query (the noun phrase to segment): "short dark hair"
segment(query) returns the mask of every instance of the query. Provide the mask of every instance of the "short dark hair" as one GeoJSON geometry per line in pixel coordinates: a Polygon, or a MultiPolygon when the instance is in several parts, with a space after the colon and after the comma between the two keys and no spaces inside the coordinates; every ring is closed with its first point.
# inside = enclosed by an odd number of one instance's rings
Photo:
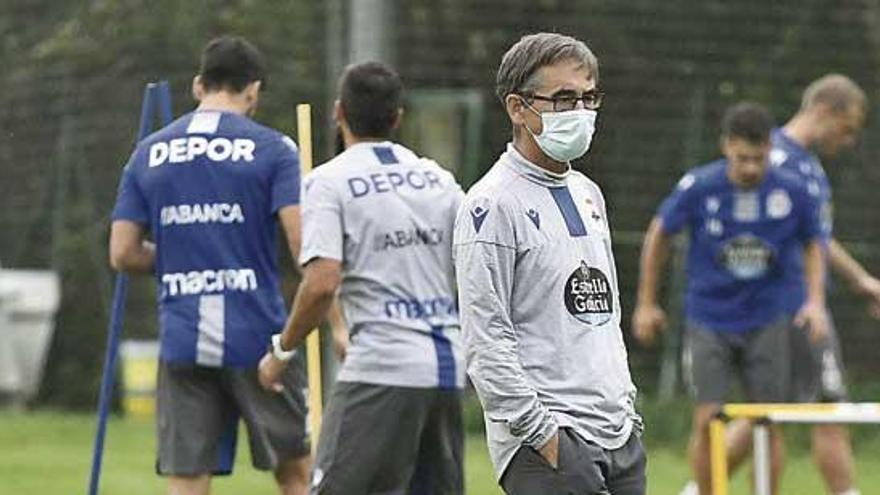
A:
{"type": "Polygon", "coordinates": [[[251,82],[262,81],[261,89],[265,89],[267,84],[264,58],[258,49],[252,44],[243,38],[234,36],[223,36],[211,40],[204,48],[202,52],[199,73],[202,84],[206,91],[226,90],[241,93],[251,82]]]}
{"type": "Polygon", "coordinates": [[[535,79],[535,73],[542,67],[554,64],[563,60],[574,60],[580,62],[586,67],[591,78],[598,84],[599,80],[599,71],[597,58],[585,43],[572,37],[556,33],[541,32],[524,36],[507,51],[503,57],[496,75],[496,95],[503,102],[506,96],[512,93],[526,93],[532,91],[538,83],[535,79]]]}
{"type": "Polygon", "coordinates": [[[753,144],[766,143],[770,138],[770,134],[774,124],[772,116],[766,108],[759,104],[752,102],[746,101],[735,104],[726,110],[721,122],[721,128],[722,136],[726,138],[740,138],[753,144]]]}
{"type": "Polygon", "coordinates": [[[367,62],[348,66],[340,78],[339,87],[340,100],[347,124],[354,136],[380,138],[389,137],[402,104],[403,86],[401,79],[395,70],[381,62],[367,62]]]}

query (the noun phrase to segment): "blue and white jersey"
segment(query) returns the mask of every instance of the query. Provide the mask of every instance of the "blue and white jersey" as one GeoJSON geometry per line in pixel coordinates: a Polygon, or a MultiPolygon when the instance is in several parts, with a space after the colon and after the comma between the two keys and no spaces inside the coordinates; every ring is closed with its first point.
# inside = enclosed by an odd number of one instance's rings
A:
{"type": "MultiPolygon", "coordinates": [[[[819,215],[824,242],[829,241],[833,236],[833,211],[832,192],[830,183],[818,157],[786,134],[782,128],[777,128],[772,132],[771,141],[773,147],[770,156],[771,165],[792,172],[801,178],[807,186],[809,192],[818,199],[819,215]]],[[[802,274],[803,268],[803,259],[801,255],[792,261],[791,269],[787,274],[787,288],[785,292],[788,310],[794,313],[803,303],[806,296],[806,288],[802,274]]]]}
{"type": "Polygon", "coordinates": [[[433,161],[419,157],[405,147],[389,142],[363,142],[353,146],[307,175],[303,185],[303,246],[299,261],[304,265],[317,258],[342,261],[341,305],[351,333],[351,343],[338,377],[340,381],[409,387],[454,389],[464,387],[458,308],[455,292],[451,254],[454,218],[464,194],[453,176],[433,161]]]}
{"type": "Polygon", "coordinates": [[[792,273],[791,267],[795,259],[802,256],[803,247],[812,240],[821,238],[815,198],[809,194],[805,185],[795,176],[776,167],[769,167],[763,180],[757,187],[747,190],[738,188],[727,177],[727,161],[723,159],[692,170],[683,177],[674,191],[661,205],[658,213],[664,233],[673,234],[684,228],[689,228],[690,242],[687,265],[686,317],[717,331],[744,332],[766,325],[789,312],[784,299],[787,276],[803,277],[803,270],[792,273]]]}
{"type": "Polygon", "coordinates": [[[771,137],[772,149],[770,155],[770,164],[792,172],[804,181],[810,194],[818,198],[820,208],[820,218],[823,237],[827,240],[833,236],[833,209],[831,185],[818,157],[786,134],[782,128],[773,129],[771,137]]]}
{"type": "Polygon", "coordinates": [[[277,262],[277,213],[282,207],[299,204],[300,176],[297,148],[291,139],[234,112],[198,111],[185,115],[140,142],[122,173],[113,219],[133,221],[151,231],[156,245],[155,273],[158,283],[161,353],[162,361],[220,367],[252,367],[264,355],[271,336],[282,328],[287,314],[281,293],[277,262]]]}

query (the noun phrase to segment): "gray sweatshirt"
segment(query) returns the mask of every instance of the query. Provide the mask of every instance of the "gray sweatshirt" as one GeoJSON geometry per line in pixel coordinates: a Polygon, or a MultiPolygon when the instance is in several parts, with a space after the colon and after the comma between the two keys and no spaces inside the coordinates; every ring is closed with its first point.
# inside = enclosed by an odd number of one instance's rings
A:
{"type": "Polygon", "coordinates": [[[634,429],[641,430],[641,421],[634,408],[636,389],[631,380],[621,329],[618,284],[604,199],[598,186],[576,170],[557,175],[536,167],[509,145],[496,164],[469,192],[456,217],[453,253],[457,277],[462,330],[464,335],[467,370],[483,405],[491,458],[499,478],[520,445],[540,448],[563,426],[572,428],[585,439],[610,450],[623,446],[634,429]]]}

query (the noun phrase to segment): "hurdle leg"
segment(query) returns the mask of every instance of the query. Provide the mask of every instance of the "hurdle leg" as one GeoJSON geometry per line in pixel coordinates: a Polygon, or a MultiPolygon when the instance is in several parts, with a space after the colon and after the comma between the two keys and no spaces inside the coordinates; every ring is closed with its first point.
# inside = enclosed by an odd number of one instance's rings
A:
{"type": "Polygon", "coordinates": [[[754,473],[754,491],[755,495],[771,495],[772,490],[771,483],[771,463],[770,426],[767,421],[756,421],[753,426],[753,451],[754,473]]]}
{"type": "Polygon", "coordinates": [[[717,417],[710,422],[709,428],[712,489],[713,495],[728,495],[728,471],[726,447],[726,425],[724,419],[720,417],[717,417]]]}

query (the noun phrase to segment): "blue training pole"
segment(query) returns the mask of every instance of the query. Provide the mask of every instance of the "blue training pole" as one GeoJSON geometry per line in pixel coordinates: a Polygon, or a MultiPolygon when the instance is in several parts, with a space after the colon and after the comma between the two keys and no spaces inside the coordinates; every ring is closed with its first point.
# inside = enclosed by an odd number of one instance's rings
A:
{"type": "MultiPolygon", "coordinates": [[[[156,91],[160,122],[163,126],[168,124],[173,120],[171,101],[170,89],[167,81],[161,81],[157,83],[156,91]]],[[[142,139],[146,135],[138,137],[142,139]]]]}
{"type": "MultiPolygon", "coordinates": [[[[124,315],[128,278],[125,273],[121,272],[117,274],[111,311],[98,406],[98,423],[94,442],[92,464],[88,495],[97,495],[98,491],[103,456],[105,433],[115,376],[116,365],[124,315]]],[[[145,87],[137,138],[138,142],[148,135],[152,127],[156,108],[158,104],[162,125],[167,124],[171,119],[170,92],[166,81],[158,83],[150,83],[145,87]]]]}

